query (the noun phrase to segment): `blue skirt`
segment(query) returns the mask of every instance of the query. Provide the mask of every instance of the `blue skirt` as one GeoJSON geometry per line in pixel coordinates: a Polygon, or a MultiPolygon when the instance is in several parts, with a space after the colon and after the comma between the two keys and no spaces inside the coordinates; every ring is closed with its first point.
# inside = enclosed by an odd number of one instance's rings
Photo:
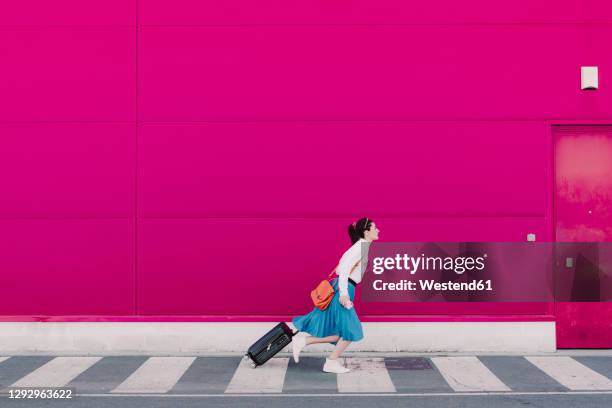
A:
{"type": "MultiPolygon", "coordinates": [[[[343,339],[349,341],[360,341],[363,337],[362,326],[354,308],[348,309],[341,305],[339,300],[338,279],[336,278],[331,283],[335,292],[334,296],[326,310],[321,310],[315,306],[309,314],[294,317],[292,321],[297,330],[304,332],[316,337],[338,336],[343,339]]],[[[348,287],[349,298],[353,301],[355,293],[355,286],[349,282],[348,287]]],[[[329,342],[335,344],[338,342],[329,342]]]]}

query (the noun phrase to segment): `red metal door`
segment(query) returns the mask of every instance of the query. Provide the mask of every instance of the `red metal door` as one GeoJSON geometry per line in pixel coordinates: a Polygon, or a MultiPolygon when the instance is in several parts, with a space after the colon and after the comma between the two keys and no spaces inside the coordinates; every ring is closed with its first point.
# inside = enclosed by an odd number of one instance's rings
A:
{"type": "MultiPolygon", "coordinates": [[[[555,189],[554,196],[555,240],[559,242],[612,242],[612,126],[594,126],[553,126],[555,172],[554,181],[555,189]]],[[[612,302],[556,302],[555,307],[558,348],[612,348],[612,302]]]]}

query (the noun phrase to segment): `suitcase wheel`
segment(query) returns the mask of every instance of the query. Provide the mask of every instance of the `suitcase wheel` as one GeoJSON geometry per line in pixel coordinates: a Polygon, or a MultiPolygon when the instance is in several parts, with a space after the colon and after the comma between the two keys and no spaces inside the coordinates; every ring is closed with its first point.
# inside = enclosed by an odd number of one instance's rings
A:
{"type": "Polygon", "coordinates": [[[251,361],[250,363],[250,367],[254,369],[255,368],[258,366],[251,360],[250,359],[249,355],[247,354],[246,353],[243,357],[243,360],[247,360],[251,361]]]}

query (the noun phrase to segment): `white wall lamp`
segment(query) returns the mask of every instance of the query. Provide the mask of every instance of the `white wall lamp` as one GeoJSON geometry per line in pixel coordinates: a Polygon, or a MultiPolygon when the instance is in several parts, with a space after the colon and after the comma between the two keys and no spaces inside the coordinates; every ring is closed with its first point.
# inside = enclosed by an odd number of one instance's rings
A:
{"type": "Polygon", "coordinates": [[[598,90],[598,66],[581,66],[581,90],[598,90]]]}

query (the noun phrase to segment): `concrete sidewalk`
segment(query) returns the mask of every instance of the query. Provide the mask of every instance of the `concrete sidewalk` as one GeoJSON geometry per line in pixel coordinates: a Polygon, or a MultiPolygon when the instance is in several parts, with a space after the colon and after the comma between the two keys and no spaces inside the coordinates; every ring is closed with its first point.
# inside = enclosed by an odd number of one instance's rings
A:
{"type": "MultiPolygon", "coordinates": [[[[243,353],[258,339],[275,326],[274,322],[0,322],[0,355],[28,354],[87,355],[204,355],[208,353],[243,353]]],[[[556,351],[555,323],[551,321],[505,322],[373,322],[363,323],[364,338],[350,345],[351,352],[385,352],[432,353],[463,352],[467,353],[500,352],[530,353],[551,352],[556,351]]],[[[312,350],[323,352],[334,349],[331,344],[312,345],[312,350]]]]}

